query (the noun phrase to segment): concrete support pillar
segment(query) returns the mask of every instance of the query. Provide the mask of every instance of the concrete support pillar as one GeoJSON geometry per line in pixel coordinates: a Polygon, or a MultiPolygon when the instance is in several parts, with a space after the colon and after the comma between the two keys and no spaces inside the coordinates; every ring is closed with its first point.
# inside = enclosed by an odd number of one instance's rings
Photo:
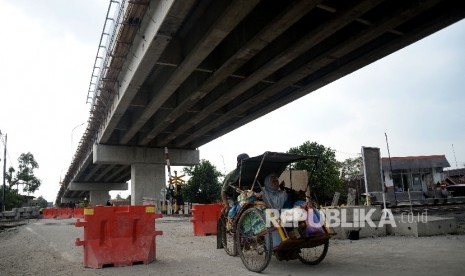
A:
{"type": "MultiPolygon", "coordinates": [[[[138,205],[143,203],[143,198],[157,199],[161,199],[160,190],[166,186],[165,165],[166,167],[165,148],[153,148],[94,144],[93,149],[93,160],[94,164],[108,164],[131,165],[131,205],[138,205]]],[[[173,166],[189,166],[198,164],[199,160],[199,151],[194,149],[169,149],[170,164],[173,166]]]]}
{"type": "Polygon", "coordinates": [[[108,199],[109,201],[110,197],[110,196],[108,191],[101,191],[93,190],[95,191],[90,191],[90,195],[89,204],[92,206],[101,205],[105,205],[108,199]]]}
{"type": "Polygon", "coordinates": [[[143,203],[143,197],[157,199],[161,199],[160,190],[166,186],[165,181],[165,165],[157,164],[131,164],[131,205],[139,205],[143,203]]]}

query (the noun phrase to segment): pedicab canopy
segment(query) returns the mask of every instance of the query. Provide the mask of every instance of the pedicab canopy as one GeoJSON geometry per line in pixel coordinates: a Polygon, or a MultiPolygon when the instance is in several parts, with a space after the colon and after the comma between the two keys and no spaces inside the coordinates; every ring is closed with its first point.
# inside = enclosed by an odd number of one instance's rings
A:
{"type": "Polygon", "coordinates": [[[240,180],[238,185],[240,189],[249,188],[253,185],[256,176],[261,187],[263,185],[266,176],[271,173],[275,173],[279,176],[286,168],[289,164],[300,161],[304,160],[311,159],[317,160],[317,156],[302,155],[290,153],[269,152],[265,152],[264,154],[242,160],[241,167],[241,175],[240,180]]]}

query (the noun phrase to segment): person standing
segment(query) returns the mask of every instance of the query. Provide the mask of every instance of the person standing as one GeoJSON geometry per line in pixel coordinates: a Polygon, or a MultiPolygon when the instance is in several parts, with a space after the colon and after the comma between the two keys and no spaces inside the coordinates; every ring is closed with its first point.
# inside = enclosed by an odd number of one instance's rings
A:
{"type": "Polygon", "coordinates": [[[237,163],[236,168],[226,175],[223,184],[221,192],[222,204],[223,202],[224,207],[229,207],[228,196],[232,196],[234,192],[233,188],[229,185],[233,185],[237,184],[240,176],[240,170],[241,162],[244,160],[249,158],[249,154],[244,153],[237,155],[237,163]]]}

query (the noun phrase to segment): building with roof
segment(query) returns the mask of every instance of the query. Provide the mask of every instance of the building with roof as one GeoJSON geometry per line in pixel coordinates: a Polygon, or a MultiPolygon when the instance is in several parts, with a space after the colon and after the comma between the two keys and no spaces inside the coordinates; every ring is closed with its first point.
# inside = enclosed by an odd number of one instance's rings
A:
{"type": "Polygon", "coordinates": [[[447,187],[448,191],[452,193],[452,196],[456,197],[461,196],[461,197],[465,197],[465,168],[460,168],[456,169],[453,169],[445,171],[444,170],[445,182],[446,182],[448,186],[447,187]]]}
{"type": "Polygon", "coordinates": [[[411,191],[425,192],[434,190],[438,182],[441,183],[444,179],[444,168],[451,167],[445,155],[430,155],[428,156],[417,156],[382,158],[381,157],[384,182],[387,188],[393,188],[396,192],[411,191]]]}
{"type": "Polygon", "coordinates": [[[455,185],[458,184],[465,184],[465,168],[461,168],[459,169],[453,169],[445,171],[444,172],[445,177],[452,182],[451,184],[455,185]]]}

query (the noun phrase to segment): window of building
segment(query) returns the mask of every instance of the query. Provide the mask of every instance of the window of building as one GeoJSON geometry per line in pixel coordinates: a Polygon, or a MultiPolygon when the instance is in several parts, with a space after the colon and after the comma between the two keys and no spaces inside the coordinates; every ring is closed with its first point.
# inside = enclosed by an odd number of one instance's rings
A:
{"type": "Polygon", "coordinates": [[[415,191],[419,191],[426,190],[427,188],[428,181],[432,182],[432,168],[427,169],[401,170],[393,170],[393,181],[396,191],[408,191],[406,190],[415,191]]]}
{"type": "Polygon", "coordinates": [[[393,176],[393,181],[395,189],[395,191],[399,192],[406,191],[409,189],[410,182],[409,179],[409,173],[405,170],[394,170],[393,173],[392,178],[393,176]]]}

